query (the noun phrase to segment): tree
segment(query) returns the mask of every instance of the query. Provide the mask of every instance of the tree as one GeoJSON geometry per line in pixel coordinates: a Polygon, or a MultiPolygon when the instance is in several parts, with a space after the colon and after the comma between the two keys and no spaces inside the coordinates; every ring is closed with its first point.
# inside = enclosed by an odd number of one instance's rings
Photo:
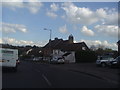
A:
{"type": "Polygon", "coordinates": [[[98,48],[99,49],[104,50],[105,48],[105,46],[104,45],[100,45],[99,43],[98,48]]]}
{"type": "Polygon", "coordinates": [[[96,49],[95,45],[91,45],[90,50],[95,51],[96,49]]]}
{"type": "Polygon", "coordinates": [[[95,62],[97,58],[97,56],[95,52],[93,51],[76,51],[75,54],[76,61],[77,63],[82,62],[95,62]]]}

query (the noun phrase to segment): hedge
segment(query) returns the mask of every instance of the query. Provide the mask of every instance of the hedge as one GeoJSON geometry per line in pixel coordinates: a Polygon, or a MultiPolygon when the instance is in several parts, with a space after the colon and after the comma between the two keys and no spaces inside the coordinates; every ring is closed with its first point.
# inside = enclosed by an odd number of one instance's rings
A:
{"type": "Polygon", "coordinates": [[[97,58],[97,56],[95,52],[93,51],[76,51],[75,53],[76,63],[83,62],[95,62],[97,58]]]}

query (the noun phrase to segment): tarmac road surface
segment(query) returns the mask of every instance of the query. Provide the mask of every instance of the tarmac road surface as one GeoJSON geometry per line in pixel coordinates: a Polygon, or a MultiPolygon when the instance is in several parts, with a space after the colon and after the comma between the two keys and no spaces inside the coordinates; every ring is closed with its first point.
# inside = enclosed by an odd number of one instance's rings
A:
{"type": "Polygon", "coordinates": [[[2,86],[3,90],[5,88],[117,88],[118,86],[116,84],[108,82],[102,79],[89,75],[76,72],[58,67],[51,64],[45,64],[33,62],[21,61],[21,63],[18,67],[18,71],[14,73],[15,72],[11,72],[11,70],[3,70],[2,77],[2,86]]]}

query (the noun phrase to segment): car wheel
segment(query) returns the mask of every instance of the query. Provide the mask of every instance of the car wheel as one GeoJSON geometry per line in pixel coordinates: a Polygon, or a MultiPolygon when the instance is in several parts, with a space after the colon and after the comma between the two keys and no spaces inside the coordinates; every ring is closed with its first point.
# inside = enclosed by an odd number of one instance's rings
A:
{"type": "Polygon", "coordinates": [[[103,67],[106,67],[106,64],[105,63],[101,63],[102,68],[103,67]]]}

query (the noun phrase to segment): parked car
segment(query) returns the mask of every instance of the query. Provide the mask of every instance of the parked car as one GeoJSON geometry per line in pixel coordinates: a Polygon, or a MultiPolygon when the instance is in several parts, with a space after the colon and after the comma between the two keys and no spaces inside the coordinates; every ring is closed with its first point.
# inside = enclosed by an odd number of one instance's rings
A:
{"type": "Polygon", "coordinates": [[[40,58],[37,57],[33,58],[33,61],[39,61],[39,59],[40,58]]]}
{"type": "Polygon", "coordinates": [[[96,65],[98,66],[105,67],[110,66],[112,61],[113,61],[114,58],[106,56],[98,56],[98,59],[96,61],[96,65]]]}
{"type": "Polygon", "coordinates": [[[59,59],[58,57],[58,63],[60,63],[64,64],[64,60],[61,56],[59,59]]]}
{"type": "Polygon", "coordinates": [[[111,67],[116,67],[120,68],[120,56],[117,57],[110,62],[111,63],[111,67]]]}
{"type": "Polygon", "coordinates": [[[35,57],[34,56],[33,61],[39,61],[43,59],[42,57],[35,57]]]}
{"type": "Polygon", "coordinates": [[[53,57],[50,62],[51,63],[60,64],[64,64],[64,59],[61,57],[53,57]]]}

